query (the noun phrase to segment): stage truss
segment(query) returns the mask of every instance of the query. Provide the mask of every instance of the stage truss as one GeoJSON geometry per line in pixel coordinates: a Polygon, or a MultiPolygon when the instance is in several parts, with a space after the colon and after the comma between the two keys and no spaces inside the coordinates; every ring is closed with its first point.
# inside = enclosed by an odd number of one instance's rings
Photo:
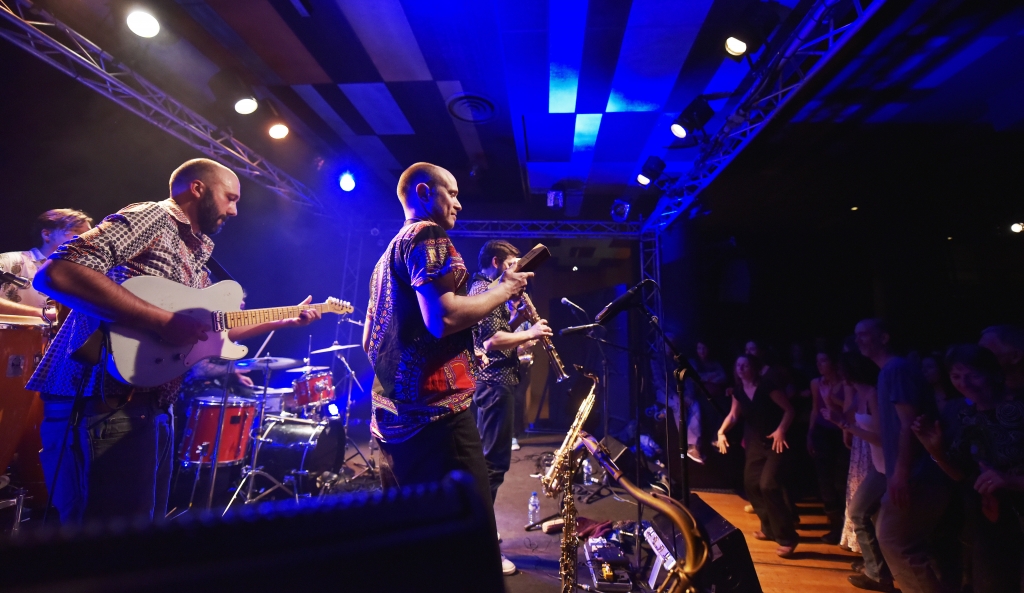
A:
{"type": "Polygon", "coordinates": [[[703,143],[698,157],[689,171],[669,186],[644,226],[645,231],[662,232],[680,215],[698,209],[697,197],[787,103],[877,11],[885,0],[819,0],[808,12],[789,37],[773,52],[766,51],[738,88],[746,89],[739,99],[730,101],[735,107],[719,131],[703,143]]]}
{"type": "Polygon", "coordinates": [[[237,140],[229,131],[219,128],[151,83],[90,41],[45,11],[35,7],[26,0],[0,0],[0,36],[136,114],[209,157],[229,166],[237,172],[259,183],[289,201],[309,208],[318,215],[325,213],[323,205],[310,189],[237,140]]]}

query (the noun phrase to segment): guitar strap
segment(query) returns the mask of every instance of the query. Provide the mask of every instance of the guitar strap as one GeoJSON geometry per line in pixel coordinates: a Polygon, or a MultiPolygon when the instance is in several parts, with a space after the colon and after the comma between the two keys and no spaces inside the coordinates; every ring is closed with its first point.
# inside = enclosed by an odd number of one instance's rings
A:
{"type": "Polygon", "coordinates": [[[231,274],[215,259],[211,256],[207,262],[206,266],[208,269],[218,281],[223,281],[228,280],[233,281],[235,280],[231,274]]]}

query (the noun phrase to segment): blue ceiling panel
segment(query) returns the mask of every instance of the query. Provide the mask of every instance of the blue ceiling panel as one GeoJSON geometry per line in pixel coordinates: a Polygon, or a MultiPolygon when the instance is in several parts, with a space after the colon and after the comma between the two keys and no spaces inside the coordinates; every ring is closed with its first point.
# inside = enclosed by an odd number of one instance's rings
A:
{"type": "Polygon", "coordinates": [[[635,162],[646,156],[641,154],[650,131],[660,117],[660,113],[639,112],[637,113],[609,113],[605,114],[595,150],[594,161],[605,163],[628,161],[635,162]]]}
{"type": "Polygon", "coordinates": [[[330,0],[305,0],[310,8],[309,17],[300,15],[290,0],[269,0],[271,4],[333,81],[337,83],[378,82],[382,80],[379,73],[362,44],[334,1],[330,0]]]}
{"type": "Polygon", "coordinates": [[[604,111],[607,104],[632,1],[614,0],[591,0],[587,17],[586,35],[583,44],[583,59],[580,70],[580,78],[576,104],[578,112],[591,113],[604,111]]]}
{"type": "Polygon", "coordinates": [[[349,99],[336,84],[321,84],[312,86],[323,99],[351,129],[356,135],[363,135],[374,134],[373,130],[349,99]]]}
{"type": "Polygon", "coordinates": [[[386,83],[390,93],[410,124],[415,135],[393,135],[381,136],[382,140],[402,165],[406,166],[418,161],[429,161],[449,169],[469,169],[469,160],[435,82],[431,81],[386,83]]]}
{"type": "Polygon", "coordinates": [[[549,114],[541,112],[524,116],[526,144],[526,154],[528,162],[569,162],[572,156],[576,122],[576,114],[549,114]]]}

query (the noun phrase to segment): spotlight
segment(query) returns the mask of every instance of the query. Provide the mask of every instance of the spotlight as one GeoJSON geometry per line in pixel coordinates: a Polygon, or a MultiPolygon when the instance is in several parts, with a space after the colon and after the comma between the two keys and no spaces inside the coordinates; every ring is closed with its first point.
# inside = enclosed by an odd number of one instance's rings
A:
{"type": "Polygon", "coordinates": [[[660,177],[666,166],[664,161],[658,157],[653,155],[648,157],[643,166],[641,173],[637,175],[637,180],[640,185],[646,186],[660,177]]]}
{"type": "Polygon", "coordinates": [[[1024,224],[1020,223],[1014,223],[1010,226],[1010,230],[1015,233],[1021,233],[1024,228],[1024,224]]]}
{"type": "Polygon", "coordinates": [[[160,31],[160,27],[159,23],[155,17],[149,13],[141,10],[135,10],[128,15],[127,20],[127,24],[130,30],[137,35],[144,38],[151,38],[157,35],[160,31]]]}
{"type": "Polygon", "coordinates": [[[852,206],[854,207],[851,207],[851,211],[856,211],[860,208],[856,206],[852,206]]]}
{"type": "Polygon", "coordinates": [[[578,271],[578,266],[573,266],[572,269],[573,273],[574,272],[578,271]]]}
{"type": "Polygon", "coordinates": [[[234,107],[235,111],[240,114],[245,115],[253,113],[258,108],[258,101],[253,97],[249,96],[240,99],[235,102],[234,107]]]}
{"type": "Polygon", "coordinates": [[[615,200],[612,205],[610,214],[612,219],[617,222],[624,222],[628,219],[631,207],[631,203],[627,200],[623,198],[615,200]]]}
{"type": "Polygon", "coordinates": [[[730,36],[725,40],[725,48],[728,53],[733,56],[742,56],[747,50],[747,44],[741,40],[730,36]]]}
{"type": "Polygon", "coordinates": [[[714,116],[715,112],[709,105],[707,96],[703,95],[698,95],[687,105],[676,119],[671,126],[672,133],[678,138],[682,139],[695,130],[700,129],[714,116]]]}
{"type": "Polygon", "coordinates": [[[340,176],[339,181],[340,188],[344,191],[348,192],[352,191],[355,187],[355,181],[353,175],[347,171],[340,176]]]}
{"type": "Polygon", "coordinates": [[[339,409],[337,405],[334,403],[330,403],[332,404],[329,404],[327,409],[328,409],[329,416],[330,416],[334,417],[339,415],[339,409]]]}
{"type": "Polygon", "coordinates": [[[271,138],[276,139],[281,139],[285,138],[288,134],[290,130],[284,123],[278,123],[271,126],[268,132],[271,138]]]}

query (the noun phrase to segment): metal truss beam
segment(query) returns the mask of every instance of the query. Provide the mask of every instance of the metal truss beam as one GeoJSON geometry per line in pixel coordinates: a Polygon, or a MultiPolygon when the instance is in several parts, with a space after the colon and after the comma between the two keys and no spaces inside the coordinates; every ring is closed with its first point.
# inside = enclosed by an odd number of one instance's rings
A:
{"type": "MultiPolygon", "coordinates": [[[[664,321],[660,284],[660,247],[659,234],[655,231],[646,231],[640,237],[640,264],[641,280],[653,280],[660,289],[654,290],[645,290],[644,295],[645,304],[661,325],[664,321]]],[[[645,347],[651,363],[651,369],[653,373],[664,373],[664,384],[668,384],[667,369],[663,362],[665,358],[663,341],[660,334],[654,327],[650,325],[646,330],[644,337],[645,347]]]]}
{"type": "Polygon", "coordinates": [[[230,167],[239,173],[259,183],[287,200],[311,208],[317,213],[324,213],[323,205],[311,190],[234,138],[230,132],[215,126],[186,106],[177,101],[93,43],[27,0],[0,0],[0,36],[25,50],[191,146],[201,153],[230,167]]]}
{"type": "Polygon", "coordinates": [[[457,228],[448,231],[448,235],[462,237],[489,237],[520,238],[613,239],[640,240],[640,223],[628,222],[624,223],[597,221],[469,221],[459,220],[457,228]]]}
{"type": "Polygon", "coordinates": [[[747,89],[719,131],[703,144],[691,170],[670,185],[643,227],[645,231],[662,232],[679,216],[696,207],[697,197],[772,119],[776,114],[839,50],[878,10],[885,0],[819,0],[808,12],[779,50],[764,56],[740,86],[747,89]]]}

